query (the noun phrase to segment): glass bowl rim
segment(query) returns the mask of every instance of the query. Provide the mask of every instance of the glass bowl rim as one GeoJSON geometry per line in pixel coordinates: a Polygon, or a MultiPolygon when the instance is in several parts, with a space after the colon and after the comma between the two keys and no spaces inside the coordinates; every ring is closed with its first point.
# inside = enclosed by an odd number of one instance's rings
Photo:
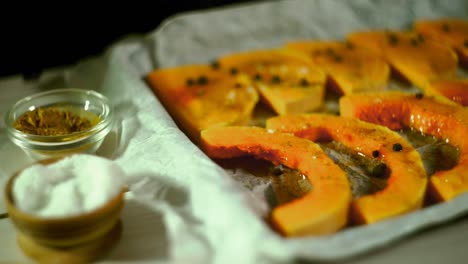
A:
{"type": "Polygon", "coordinates": [[[98,92],[93,90],[74,88],[60,88],[33,94],[25,97],[15,102],[5,114],[5,118],[6,128],[9,135],[13,139],[17,141],[26,142],[30,144],[41,145],[45,147],[54,146],[60,146],[78,142],[85,140],[94,135],[95,135],[109,127],[113,121],[113,110],[109,98],[98,92]],[[95,98],[104,109],[100,122],[88,129],[83,131],[70,134],[49,136],[37,135],[25,133],[14,128],[13,125],[16,120],[13,116],[14,111],[20,106],[39,98],[54,94],[71,94],[69,95],[78,94],[95,98]],[[71,141],[66,139],[73,135],[73,139],[71,141]]]}

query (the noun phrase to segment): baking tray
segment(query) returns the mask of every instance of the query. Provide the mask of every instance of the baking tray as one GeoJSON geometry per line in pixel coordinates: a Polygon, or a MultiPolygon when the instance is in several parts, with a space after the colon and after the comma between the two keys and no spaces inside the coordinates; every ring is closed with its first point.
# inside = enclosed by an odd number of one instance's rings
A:
{"type": "MultiPolygon", "coordinates": [[[[412,1],[408,0],[390,1],[374,1],[304,0],[263,2],[206,11],[187,13],[170,18],[150,36],[147,48],[151,58],[151,69],[176,66],[185,64],[208,63],[220,56],[230,53],[249,50],[279,47],[288,41],[305,39],[338,40],[343,39],[349,32],[370,29],[387,29],[404,30],[409,28],[415,19],[449,17],[468,17],[468,3],[464,1],[412,1]]],[[[384,246],[407,235],[437,224],[442,224],[468,213],[468,195],[462,195],[451,201],[431,206],[418,211],[369,225],[349,228],[329,236],[285,239],[277,236],[271,231],[269,235],[263,231],[257,231],[275,242],[260,248],[263,254],[274,256],[278,245],[284,249],[287,256],[311,260],[337,260],[346,258],[384,246]]],[[[248,176],[232,177],[233,181],[221,177],[238,176],[237,172],[229,171],[224,174],[220,171],[220,190],[225,189],[228,196],[250,208],[259,208],[249,202],[228,193],[232,190],[229,185],[244,185],[248,176]]],[[[197,216],[209,223],[213,210],[202,208],[197,216]]],[[[200,198],[199,204],[194,200],[194,211],[205,206],[206,199],[200,198]]],[[[262,210],[252,210],[261,222],[262,210]]],[[[255,188],[245,188],[246,193],[255,188]]],[[[250,198],[255,200],[256,192],[250,198]]],[[[239,217],[232,213],[231,217],[239,217]]]]}

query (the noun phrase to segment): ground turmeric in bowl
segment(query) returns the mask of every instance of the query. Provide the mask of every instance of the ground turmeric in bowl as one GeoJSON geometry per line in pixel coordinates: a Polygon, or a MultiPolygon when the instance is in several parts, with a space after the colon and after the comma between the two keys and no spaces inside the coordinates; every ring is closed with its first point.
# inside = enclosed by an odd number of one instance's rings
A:
{"type": "Polygon", "coordinates": [[[23,114],[15,121],[14,128],[28,134],[44,136],[54,136],[65,135],[84,131],[91,128],[93,126],[99,121],[99,116],[89,112],[86,113],[87,117],[82,116],[71,109],[51,106],[52,107],[41,107],[27,112],[23,114]]]}

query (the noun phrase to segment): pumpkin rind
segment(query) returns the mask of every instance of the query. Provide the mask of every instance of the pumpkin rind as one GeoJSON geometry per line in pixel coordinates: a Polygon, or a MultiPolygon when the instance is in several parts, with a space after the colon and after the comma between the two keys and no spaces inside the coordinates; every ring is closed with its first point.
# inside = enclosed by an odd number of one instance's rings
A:
{"type": "Polygon", "coordinates": [[[420,97],[399,92],[375,93],[364,95],[351,95],[340,98],[340,111],[343,116],[355,117],[365,121],[374,123],[386,126],[393,130],[398,130],[409,127],[448,142],[459,149],[460,153],[458,165],[448,170],[439,171],[432,175],[429,182],[428,195],[433,199],[439,201],[446,201],[468,191],[468,142],[467,138],[468,132],[468,110],[459,105],[453,104],[448,104],[438,96],[426,96],[420,97]]]}
{"type": "Polygon", "coordinates": [[[351,195],[350,186],[345,174],[321,149],[318,145],[308,140],[282,133],[273,133],[258,127],[216,127],[201,131],[202,148],[210,158],[230,158],[247,155],[270,161],[275,165],[282,164],[295,169],[304,174],[312,185],[312,190],[300,198],[274,208],[271,216],[273,224],[281,233],[288,236],[321,235],[335,232],[347,225],[347,217],[351,195]]]}
{"type": "Polygon", "coordinates": [[[367,224],[393,217],[421,208],[425,195],[427,179],[421,160],[417,151],[398,134],[385,127],[349,118],[320,114],[303,114],[297,115],[274,117],[267,120],[267,129],[288,133],[314,141],[338,141],[351,148],[361,155],[372,157],[374,151],[378,151],[380,157],[387,165],[390,170],[390,175],[387,187],[383,190],[373,194],[365,195],[353,200],[351,208],[351,222],[358,224],[367,224]],[[392,148],[395,143],[401,144],[403,151],[395,152],[392,148]]]}
{"type": "Polygon", "coordinates": [[[232,73],[239,71],[250,76],[255,86],[258,90],[264,102],[268,104],[276,113],[282,115],[292,113],[301,113],[315,110],[321,107],[323,102],[325,91],[324,87],[326,79],[325,74],[314,66],[308,59],[301,54],[283,49],[276,49],[272,50],[255,50],[231,54],[219,58],[218,61],[222,70],[232,73]]]}
{"type": "Polygon", "coordinates": [[[390,69],[387,63],[377,54],[366,49],[360,48],[349,42],[327,41],[300,41],[298,42],[291,42],[286,44],[286,48],[296,50],[303,53],[311,59],[313,63],[327,73],[342,94],[349,94],[359,92],[384,90],[388,83],[390,69]]]}
{"type": "Polygon", "coordinates": [[[197,144],[199,140],[199,134],[201,130],[212,126],[235,125],[244,125],[249,123],[254,108],[258,100],[258,95],[256,91],[252,86],[248,77],[243,75],[233,76],[206,65],[187,65],[185,66],[156,70],[148,74],[147,80],[151,88],[184,132],[197,144]]]}

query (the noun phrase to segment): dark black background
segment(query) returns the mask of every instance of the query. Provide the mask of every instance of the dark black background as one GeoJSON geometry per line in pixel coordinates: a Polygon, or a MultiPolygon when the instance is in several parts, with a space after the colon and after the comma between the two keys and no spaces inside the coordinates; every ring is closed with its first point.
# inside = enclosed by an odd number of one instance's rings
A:
{"type": "Polygon", "coordinates": [[[249,2],[254,0],[198,0],[194,1],[168,0],[161,0],[144,3],[139,3],[130,1],[124,2],[100,3],[95,6],[88,3],[64,1],[50,6],[32,6],[26,2],[21,6],[0,8],[0,76],[19,74],[33,76],[45,69],[72,64],[84,58],[102,53],[109,45],[125,36],[133,34],[143,34],[156,29],[163,20],[177,13],[188,11],[222,7],[249,2]]]}

